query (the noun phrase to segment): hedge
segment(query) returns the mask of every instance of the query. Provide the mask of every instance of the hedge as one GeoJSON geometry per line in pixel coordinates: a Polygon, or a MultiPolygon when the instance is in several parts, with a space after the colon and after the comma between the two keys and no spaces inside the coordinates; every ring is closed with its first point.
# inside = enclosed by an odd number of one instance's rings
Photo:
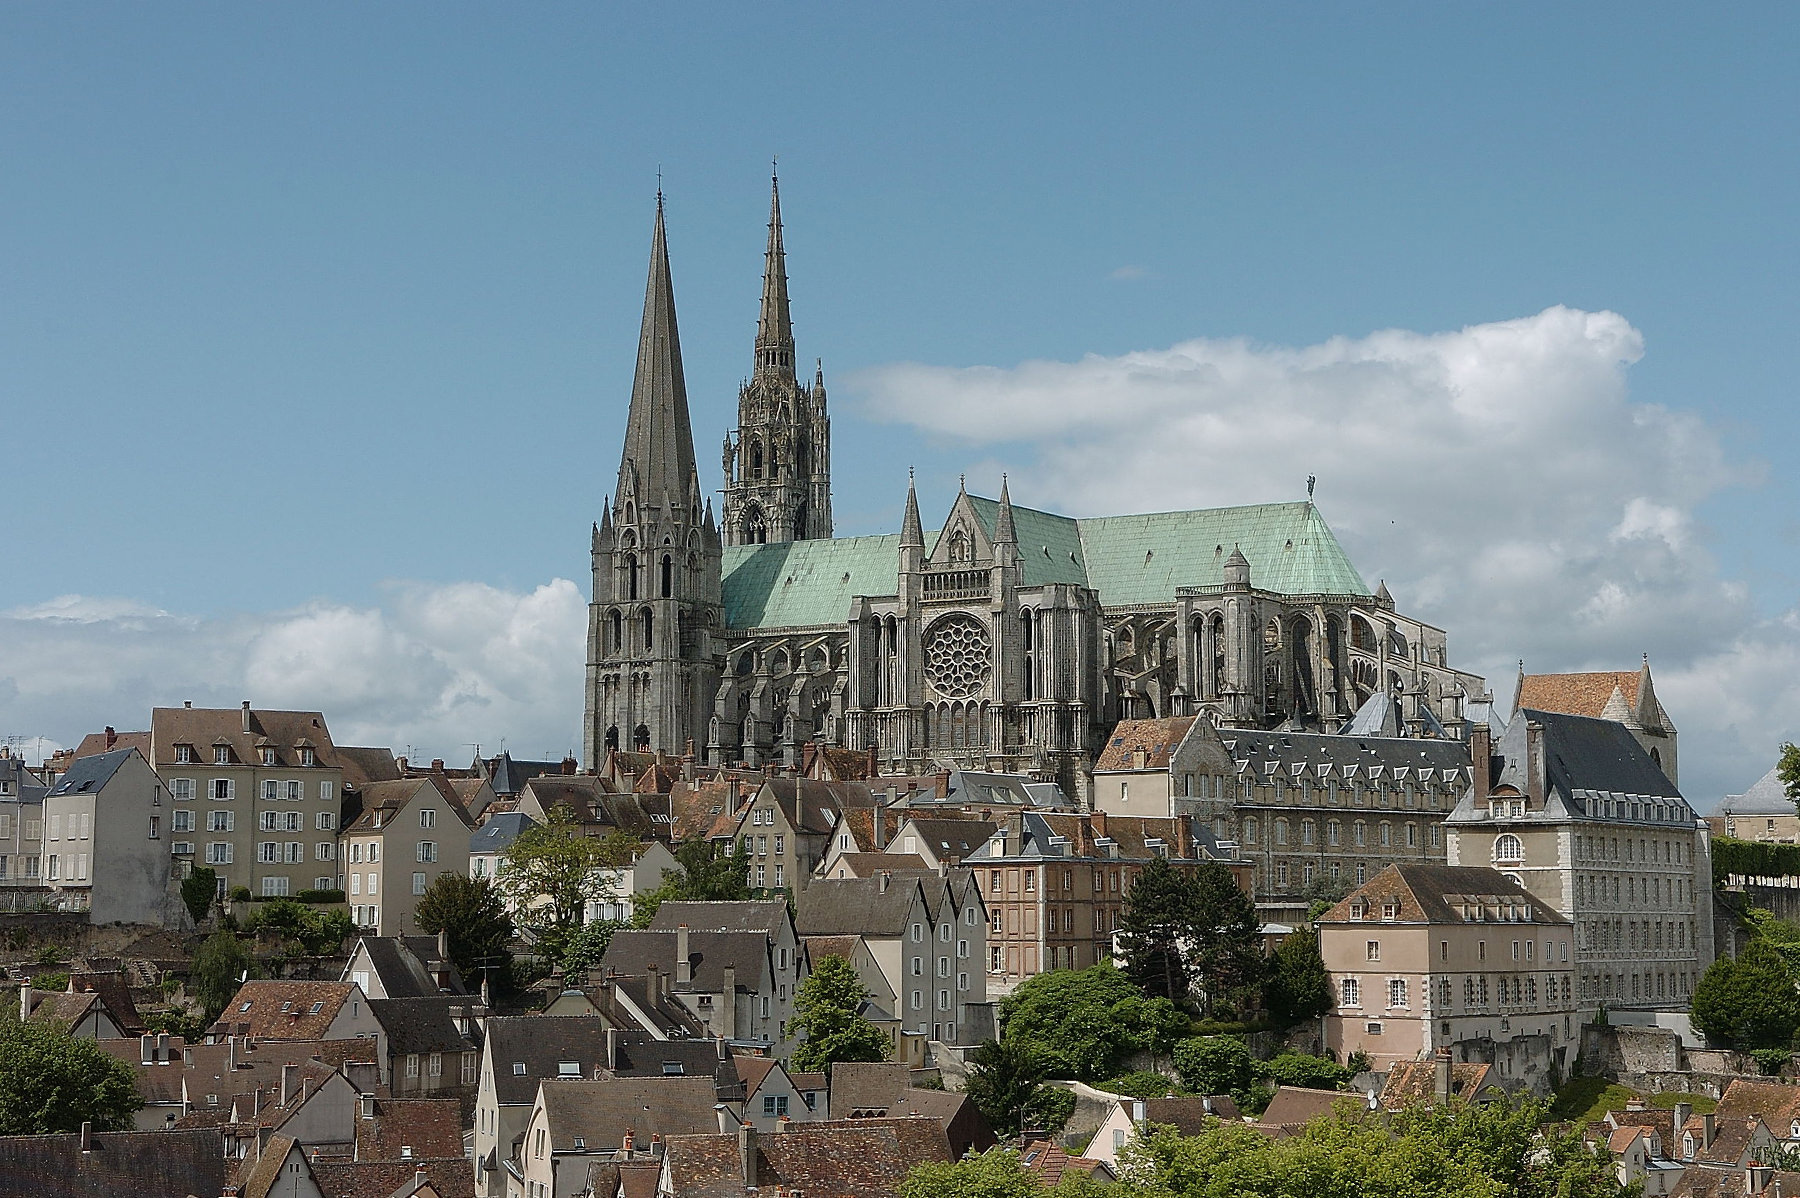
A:
{"type": "Polygon", "coordinates": [[[289,895],[247,895],[241,900],[253,903],[267,903],[285,899],[310,904],[337,904],[346,902],[345,891],[338,889],[304,889],[289,895]]]}
{"type": "Polygon", "coordinates": [[[1714,886],[1725,886],[1728,876],[1771,877],[1800,876],[1800,845],[1753,842],[1725,837],[1713,838],[1711,849],[1714,886]]]}

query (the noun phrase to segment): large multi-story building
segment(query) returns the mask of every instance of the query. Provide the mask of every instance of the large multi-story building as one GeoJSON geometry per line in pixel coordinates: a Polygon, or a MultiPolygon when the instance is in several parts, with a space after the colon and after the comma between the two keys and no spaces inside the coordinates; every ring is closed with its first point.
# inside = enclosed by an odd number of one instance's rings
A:
{"type": "Polygon", "coordinates": [[[171,920],[175,897],[170,888],[169,806],[165,786],[136,747],[117,749],[75,759],[43,799],[45,834],[43,854],[45,884],[73,900],[96,923],[154,924],[171,920]]]}
{"type": "Polygon", "coordinates": [[[362,792],[363,810],[343,832],[341,857],[346,896],[356,923],[383,936],[418,934],[415,913],[419,898],[443,872],[468,874],[471,821],[448,785],[439,775],[370,783],[362,792]]]}
{"type": "Polygon", "coordinates": [[[1683,1010],[1713,953],[1709,831],[1637,737],[1623,722],[1522,708],[1495,743],[1485,722],[1471,725],[1473,784],[1445,821],[1448,863],[1499,868],[1575,925],[1575,1001],[1586,1012],[1603,1005],[1683,1010]]]}
{"type": "Polygon", "coordinates": [[[753,376],[740,392],[737,435],[726,440],[725,528],[717,526],[697,478],[660,195],[644,314],[617,487],[592,533],[585,754],[591,768],[610,747],[703,752],[711,764],[799,764],[805,744],[873,752],[883,773],[915,773],[942,763],[1056,779],[1073,795],[1117,719],[1203,714],[1228,727],[1339,730],[1372,695],[1403,693],[1418,719],[1451,728],[1482,681],[1449,665],[1444,632],[1399,614],[1385,586],[1367,587],[1312,501],[1080,520],[1013,504],[1004,480],[997,500],[959,492],[937,531],[928,535],[910,484],[899,534],[845,538],[830,535],[829,425],[821,377],[808,389],[797,383],[779,210],[773,207],[753,376]]]}
{"type": "Polygon", "coordinates": [[[1554,1076],[1565,1076],[1575,1057],[1572,927],[1568,921],[1509,876],[1489,868],[1404,864],[1388,866],[1318,920],[1320,952],[1331,980],[1334,1003],[1325,1020],[1326,1046],[1341,1059],[1361,1050],[1377,1071],[1449,1048],[1460,1060],[1490,1063],[1501,1079],[1544,1091],[1554,1076]]]}
{"type": "Polygon", "coordinates": [[[151,762],[169,790],[169,850],[177,860],[214,869],[221,895],[241,884],[257,895],[270,896],[337,886],[337,846],[344,772],[321,712],[256,710],[246,701],[240,709],[157,708],[152,711],[151,762]]]}
{"type": "Polygon", "coordinates": [[[48,788],[36,774],[27,768],[23,759],[12,754],[9,748],[0,747],[0,890],[42,886],[43,801],[48,788]]]}

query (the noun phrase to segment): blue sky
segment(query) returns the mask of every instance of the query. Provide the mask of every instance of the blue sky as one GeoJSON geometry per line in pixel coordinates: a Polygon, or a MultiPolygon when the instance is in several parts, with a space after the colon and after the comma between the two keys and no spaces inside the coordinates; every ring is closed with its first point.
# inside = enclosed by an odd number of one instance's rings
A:
{"type": "MultiPolygon", "coordinates": [[[[1299,497],[1311,472],[1319,498],[1369,577],[1413,582],[1401,606],[1446,625],[1454,653],[1500,682],[1501,668],[1629,668],[1640,651],[1668,664],[1685,751],[1713,790],[1742,789],[1782,735],[1790,693],[1741,663],[1769,659],[1795,595],[1800,522],[1776,449],[1795,437],[1787,347],[1796,321],[1795,124],[1799,17],[1783,6],[862,7],[15,5],[0,11],[0,405],[15,569],[0,573],[0,634],[16,663],[68,661],[91,637],[236,630],[274,613],[350,613],[410,651],[455,654],[411,626],[396,633],[402,597],[470,586],[565,607],[582,590],[586,525],[613,488],[658,168],[669,198],[670,242],[699,458],[713,463],[750,359],[771,155],[780,155],[799,354],[824,357],[834,405],[839,532],[886,531],[896,522],[908,462],[941,511],[961,471],[990,493],[1007,468],[1020,501],[1082,512],[1299,497]],[[1532,318],[1554,307],[1618,315],[1638,338],[1617,358],[1593,423],[1534,425],[1537,440],[1590,437],[1595,466],[1582,453],[1555,459],[1587,477],[1566,505],[1619,508],[1562,548],[1566,561],[1601,562],[1568,595],[1498,616],[1485,570],[1501,544],[1469,523],[1502,525],[1577,479],[1544,473],[1530,438],[1482,447],[1417,438],[1432,413],[1387,406],[1366,411],[1370,452],[1358,458],[1277,403],[1221,406],[1267,452],[1254,470],[1216,470],[1204,436],[1178,481],[1154,487],[1094,483],[1117,465],[1097,453],[1079,467],[1029,413],[1006,421],[931,417],[932,397],[991,367],[1003,392],[1025,363],[1106,363],[1199,340],[1258,351],[1365,342],[1383,329],[1429,336],[1532,318]],[[1665,408],[1680,418],[1633,479],[1626,432],[1665,408]],[[1653,619],[1590,603],[1607,585],[1660,604],[1653,619]],[[1600,612],[1586,640],[1545,639],[1559,612],[1600,612]],[[1467,491],[1475,516],[1446,524],[1441,488],[1467,491]],[[1641,526],[1659,531],[1654,569],[1628,553],[1641,526]],[[1471,451],[1455,479],[1416,466],[1471,451]]],[[[141,724],[143,705],[270,682],[268,702],[340,701],[366,735],[455,746],[512,735],[534,753],[568,740],[580,694],[516,695],[481,715],[409,720],[346,683],[289,694],[281,669],[144,667],[55,684],[0,664],[0,734],[69,738],[101,723],[141,724]]],[[[1540,352],[1491,367],[1534,395],[1540,352]]],[[[494,687],[485,667],[450,670],[448,687],[494,687]]],[[[1079,376],[1061,375],[1051,404],[1084,405],[1079,376]]],[[[1156,442],[1156,425],[1107,434],[1156,442]]]]}

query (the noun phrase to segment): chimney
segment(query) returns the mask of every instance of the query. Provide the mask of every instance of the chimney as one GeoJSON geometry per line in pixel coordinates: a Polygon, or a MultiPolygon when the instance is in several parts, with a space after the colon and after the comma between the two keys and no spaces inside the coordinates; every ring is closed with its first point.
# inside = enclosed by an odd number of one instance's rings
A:
{"type": "Polygon", "coordinates": [[[649,1152],[652,1159],[660,1159],[662,1155],[664,1146],[661,1134],[652,1132],[649,1148],[649,1152]]]}
{"type": "Polygon", "coordinates": [[[1528,778],[1527,785],[1531,808],[1540,810],[1544,807],[1547,791],[1547,765],[1545,757],[1544,728],[1540,723],[1531,722],[1526,726],[1528,778]]]}
{"type": "Polygon", "coordinates": [[[886,870],[878,871],[878,892],[885,893],[891,884],[892,878],[891,872],[886,870]]]}
{"type": "Polygon", "coordinates": [[[743,1185],[747,1189],[757,1188],[759,1184],[757,1163],[758,1149],[758,1139],[756,1130],[749,1122],[742,1122],[738,1128],[738,1143],[743,1185]]]}
{"type": "Polygon", "coordinates": [[[868,852],[881,852],[885,843],[885,807],[878,800],[872,811],[872,838],[873,842],[869,847],[868,852]]]}
{"type": "Polygon", "coordinates": [[[86,1153],[92,1151],[92,1122],[83,1121],[80,1128],[79,1139],[79,1147],[81,1152],[86,1153]]]}
{"type": "Polygon", "coordinates": [[[736,1130],[738,1126],[738,1121],[731,1113],[726,1104],[718,1103],[713,1107],[718,1122],[720,1134],[728,1134],[736,1130]]]}
{"type": "Polygon", "coordinates": [[[156,1051],[158,1064],[168,1064],[170,1060],[170,1036],[166,1033],[158,1033],[156,1037],[156,1051]]]}
{"type": "Polygon", "coordinates": [[[297,1063],[289,1062],[283,1064],[281,1071],[279,1095],[279,1105],[285,1107],[289,1100],[292,1089],[292,1079],[296,1077],[300,1067],[297,1063]]]}
{"type": "Polygon", "coordinates": [[[1765,1165],[1754,1164],[1747,1166],[1745,1176],[1745,1195],[1752,1195],[1761,1194],[1769,1185],[1772,1179],[1773,1171],[1772,1167],[1765,1165]]]}
{"type": "Polygon", "coordinates": [[[1094,810],[1091,815],[1091,825],[1095,837],[1107,837],[1107,824],[1106,813],[1101,810],[1094,810]]]}
{"type": "Polygon", "coordinates": [[[1133,767],[1138,770],[1143,770],[1148,768],[1148,751],[1140,747],[1132,751],[1133,767]]]}
{"type": "Polygon", "coordinates": [[[104,730],[104,742],[106,750],[110,751],[115,747],[117,740],[117,735],[115,729],[111,726],[106,726],[104,730]]]}
{"type": "Polygon", "coordinates": [[[1485,801],[1492,788],[1491,766],[1492,748],[1491,730],[1485,721],[1478,721],[1470,725],[1470,749],[1472,761],[1472,785],[1477,803],[1485,801]]]}
{"type": "Polygon", "coordinates": [[[21,1021],[29,1019],[32,1007],[32,982],[28,979],[21,983],[20,990],[20,1017],[21,1021]]]}
{"type": "Polygon", "coordinates": [[[140,1063],[146,1065],[155,1063],[155,1036],[151,1034],[142,1034],[140,1038],[140,1063]]]}
{"type": "Polygon", "coordinates": [[[617,1067],[617,1053],[619,1037],[619,1030],[609,1023],[606,1029],[606,1065],[609,1070],[617,1067]]]}
{"type": "Polygon", "coordinates": [[[950,791],[949,783],[952,771],[945,769],[937,772],[936,776],[936,797],[940,799],[948,798],[950,791]]]}
{"type": "Polygon", "coordinates": [[[414,1186],[415,1192],[420,1188],[424,1187],[429,1181],[429,1177],[427,1171],[422,1168],[416,1168],[414,1176],[414,1186]]]}
{"type": "Polygon", "coordinates": [[[1692,1114],[1692,1104],[1687,1102],[1677,1102],[1673,1109],[1673,1122],[1674,1130],[1678,1133],[1685,1127],[1692,1114]]]}
{"type": "Polygon", "coordinates": [[[1451,1083],[1452,1069],[1451,1054],[1449,1048],[1439,1048],[1434,1058],[1434,1095],[1437,1102],[1446,1104],[1451,1096],[1451,1083]]]}
{"type": "Polygon", "coordinates": [[[1716,1133],[1716,1116],[1711,1113],[1701,1115],[1702,1127],[1702,1148],[1709,1148],[1713,1145],[1716,1133]]]}
{"type": "Polygon", "coordinates": [[[448,928],[442,928],[437,934],[436,950],[439,962],[447,962],[449,958],[448,928]]]}
{"type": "Polygon", "coordinates": [[[735,965],[726,965],[723,970],[722,994],[721,998],[724,1008],[724,1022],[721,1034],[727,1040],[736,1039],[736,988],[735,965]]]}
{"type": "Polygon", "coordinates": [[[443,773],[444,769],[444,763],[443,759],[433,759],[430,770],[434,773],[443,773]]]}
{"type": "Polygon", "coordinates": [[[1146,1121],[1146,1102],[1141,1099],[1133,1099],[1132,1104],[1132,1119],[1133,1123],[1141,1126],[1146,1121]]]}
{"type": "Polygon", "coordinates": [[[689,946],[689,926],[682,922],[676,929],[676,946],[675,979],[678,984],[689,984],[692,980],[692,970],[689,946]]]}
{"type": "Polygon", "coordinates": [[[241,709],[241,726],[244,733],[252,732],[251,703],[247,700],[242,702],[241,709]]]}
{"type": "Polygon", "coordinates": [[[629,1159],[634,1149],[634,1129],[628,1126],[623,1133],[620,1152],[624,1158],[629,1159]]]}
{"type": "Polygon", "coordinates": [[[227,1052],[226,1057],[226,1068],[228,1072],[235,1070],[236,1066],[236,1045],[235,1038],[228,1031],[226,1037],[227,1052]]]}
{"type": "Polygon", "coordinates": [[[784,1133],[791,1130],[792,1122],[791,1118],[786,1115],[781,1115],[777,1122],[777,1133],[784,1133]]]}
{"type": "Polygon", "coordinates": [[[561,771],[564,776],[574,776],[578,770],[578,763],[573,757],[565,756],[561,763],[561,771]]]}

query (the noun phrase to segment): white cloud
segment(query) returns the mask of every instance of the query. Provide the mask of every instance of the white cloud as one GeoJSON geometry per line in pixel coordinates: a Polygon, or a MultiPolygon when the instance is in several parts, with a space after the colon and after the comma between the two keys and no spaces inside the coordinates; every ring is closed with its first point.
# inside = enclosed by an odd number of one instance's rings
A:
{"type": "Polygon", "coordinates": [[[1447,627],[1456,660],[1488,675],[1504,701],[1520,656],[1536,671],[1631,667],[1649,651],[1663,696],[1682,732],[1683,787],[1701,802],[1763,773],[1780,737],[1794,735],[1781,713],[1800,709],[1800,629],[1758,617],[1745,587],[1722,577],[1693,512],[1704,498],[1759,479],[1759,463],[1728,460],[1717,434],[1694,414],[1630,401],[1626,373],[1645,351],[1641,334],[1618,314],[1555,307],[1531,317],[1433,334],[1394,330],[1298,348],[1203,340],[1118,356],[954,369],[900,362],[847,379],[872,418],[903,422],[977,449],[1011,466],[1015,502],[1091,514],[1301,499],[1308,474],[1319,477],[1318,503],[1371,583],[1384,576],[1404,610],[1447,627]]]}
{"type": "MultiPolygon", "coordinates": [[[[0,735],[47,736],[46,752],[108,722],[121,729],[145,727],[152,705],[234,706],[246,697],[258,706],[323,710],[339,744],[377,744],[461,762],[474,742],[493,752],[505,736],[509,747],[528,756],[578,749],[586,601],[571,582],[559,579],[522,594],[479,584],[390,583],[382,606],[363,608],[321,602],[277,613],[198,618],[158,611],[126,599],[74,595],[0,614],[0,735]]],[[[37,741],[30,739],[24,750],[35,757],[37,741]]]]}

